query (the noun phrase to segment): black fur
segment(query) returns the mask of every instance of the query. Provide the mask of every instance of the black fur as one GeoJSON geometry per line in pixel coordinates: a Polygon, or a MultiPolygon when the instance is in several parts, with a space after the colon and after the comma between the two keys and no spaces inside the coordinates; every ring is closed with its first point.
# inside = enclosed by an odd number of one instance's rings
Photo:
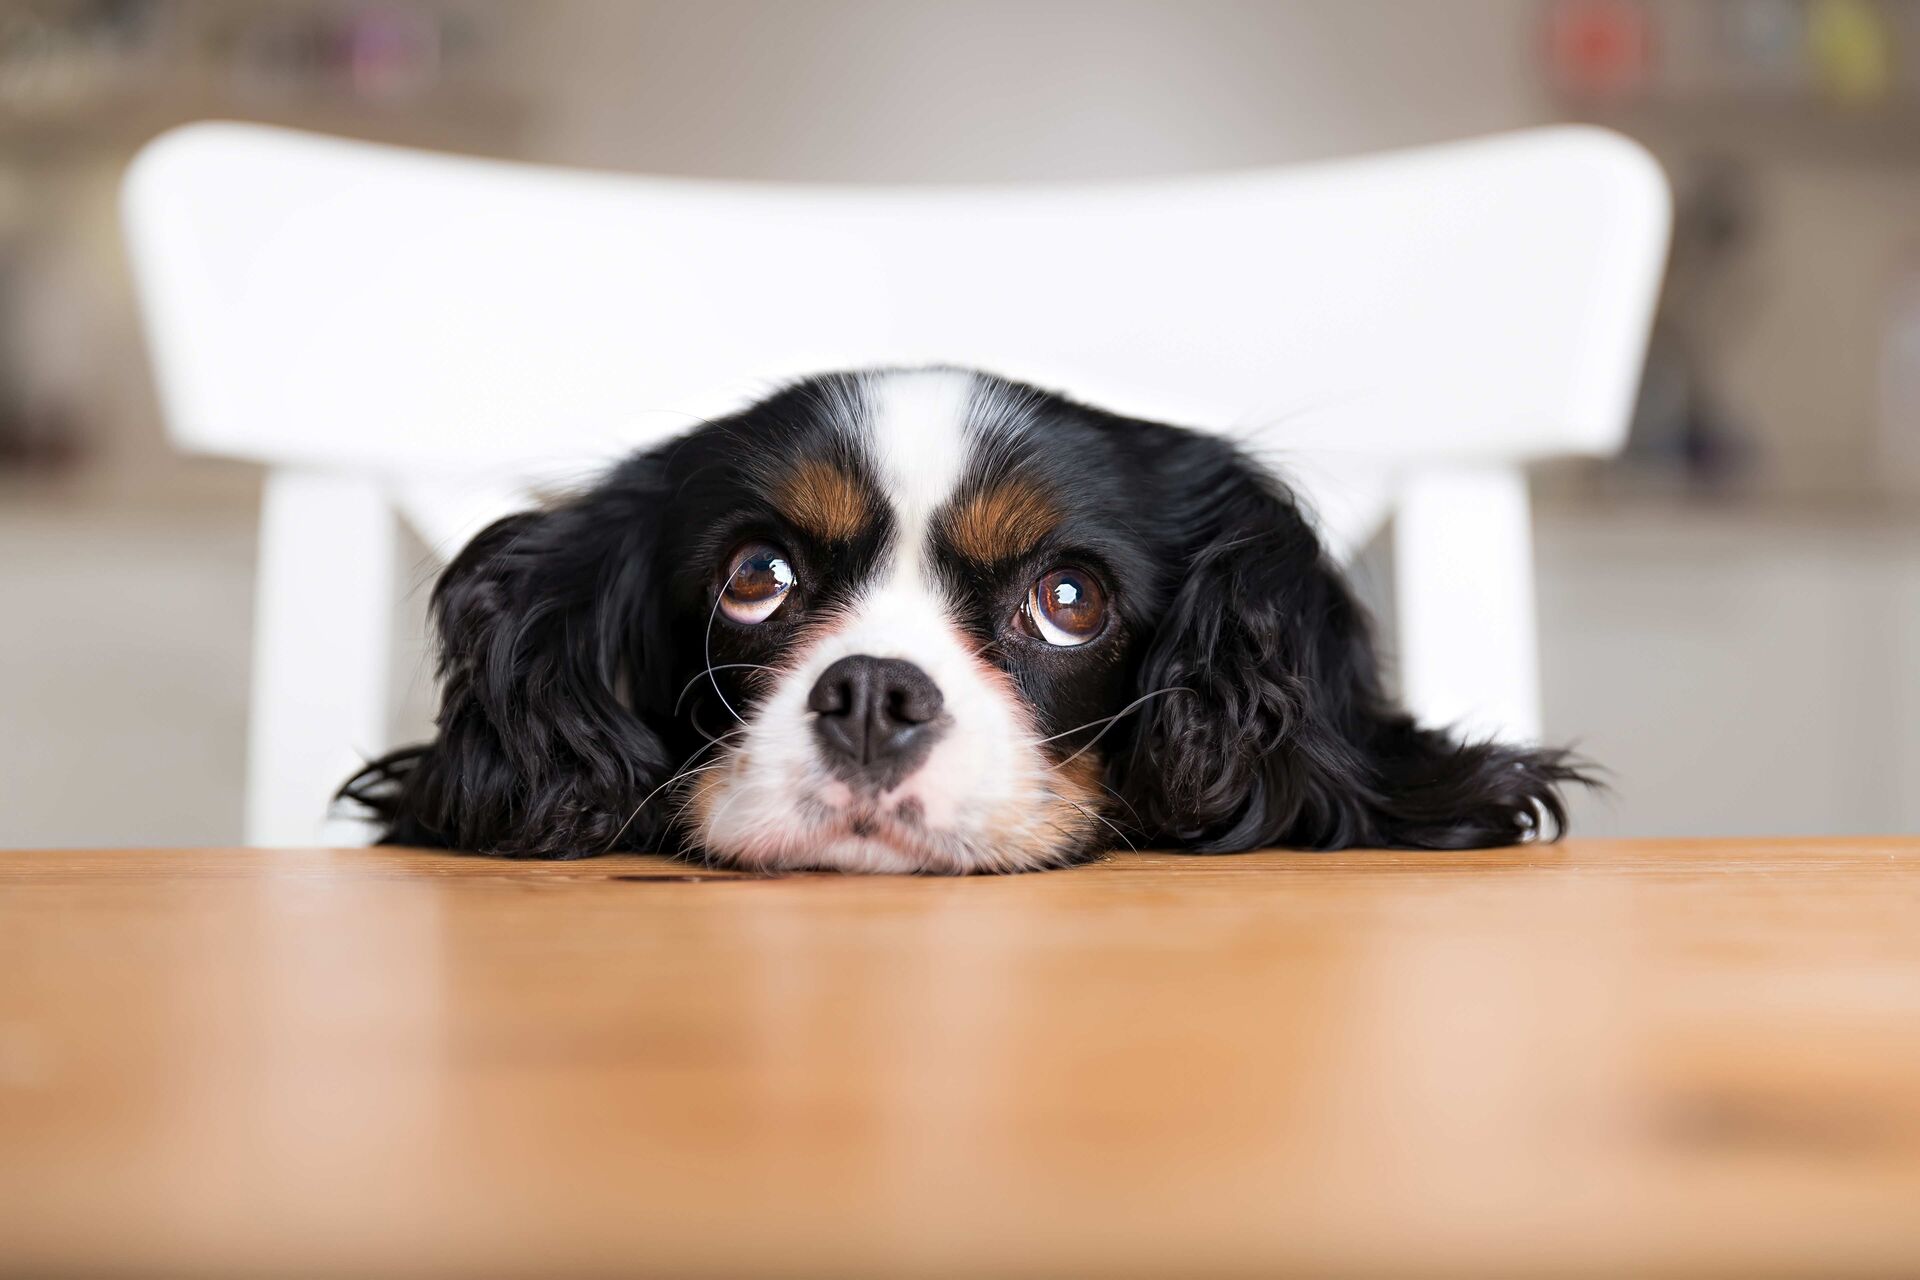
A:
{"type": "Polygon", "coordinates": [[[1368,619],[1295,503],[1279,483],[1223,442],[1178,431],[1164,441],[1161,465],[1177,527],[1185,530],[1180,588],[1162,616],[1140,666],[1140,690],[1179,689],[1142,707],[1130,749],[1114,762],[1123,793],[1156,839],[1198,852],[1223,852],[1273,845],[1317,850],[1361,846],[1449,849],[1502,845],[1560,832],[1566,817],[1560,786],[1587,780],[1566,752],[1460,742],[1439,731],[1418,727],[1384,695],[1368,619]]]}
{"type": "Polygon", "coordinates": [[[384,843],[450,847],[516,857],[568,858],[654,842],[663,833],[647,822],[622,833],[619,825],[645,791],[669,774],[675,758],[655,715],[630,709],[615,695],[628,672],[645,671],[666,645],[659,604],[648,594],[665,496],[654,459],[644,458],[624,465],[589,495],[553,511],[509,516],[478,535],[443,574],[431,598],[431,620],[438,639],[442,703],[435,742],[378,759],[345,785],[342,792],[385,822],[384,843]]]}

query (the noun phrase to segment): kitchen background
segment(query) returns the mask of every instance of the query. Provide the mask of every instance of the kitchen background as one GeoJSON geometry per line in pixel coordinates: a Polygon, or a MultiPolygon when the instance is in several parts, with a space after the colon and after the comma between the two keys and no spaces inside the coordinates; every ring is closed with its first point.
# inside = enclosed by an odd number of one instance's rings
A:
{"type": "MultiPolygon", "coordinates": [[[[0,5],[0,845],[213,843],[238,839],[257,472],[171,453],[158,419],[120,245],[116,183],[133,150],[170,124],[217,115],[459,151],[630,171],[796,180],[969,181],[1100,179],[1281,164],[1571,119],[1605,123],[1642,140],[1667,164],[1679,199],[1674,256],[1629,455],[1613,463],[1550,468],[1537,478],[1537,549],[1547,727],[1611,769],[1613,793],[1580,801],[1575,828],[1588,835],[1920,830],[1920,3],[1891,0],[1278,0],[775,0],[335,3],[208,0],[14,0],[0,5]]],[[[415,590],[398,693],[421,724],[427,694],[415,590]]],[[[405,580],[429,577],[422,551],[405,580]]]]}

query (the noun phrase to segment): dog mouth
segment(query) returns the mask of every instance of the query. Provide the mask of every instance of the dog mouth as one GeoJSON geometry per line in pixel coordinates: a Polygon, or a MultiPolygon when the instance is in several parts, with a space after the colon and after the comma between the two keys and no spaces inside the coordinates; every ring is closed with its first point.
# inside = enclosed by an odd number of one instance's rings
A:
{"type": "MultiPolygon", "coordinates": [[[[967,869],[965,860],[926,825],[925,803],[917,796],[891,798],[863,790],[834,795],[835,804],[816,795],[801,801],[786,832],[760,851],[745,851],[726,859],[748,869],[789,870],[864,870],[894,872],[957,872],[967,869]]],[[[839,791],[831,782],[826,790],[839,791]]]]}
{"type": "Polygon", "coordinates": [[[889,802],[878,794],[856,792],[848,803],[838,806],[820,803],[812,817],[810,842],[824,845],[847,839],[867,841],[890,846],[907,855],[924,855],[932,852],[928,831],[925,825],[925,806],[918,797],[908,796],[889,802]]]}
{"type": "Polygon", "coordinates": [[[974,834],[950,830],[932,820],[927,797],[840,789],[832,780],[815,792],[793,801],[784,818],[761,828],[758,838],[705,845],[703,854],[709,861],[747,871],[775,873],[821,871],[888,874],[953,875],[1018,872],[1071,864],[1086,853],[1087,843],[1084,831],[1065,839],[1059,822],[1038,821],[1038,828],[1012,828],[997,837],[984,831],[974,834]]]}
{"type": "Polygon", "coordinates": [[[1074,770],[1061,771],[992,745],[1010,736],[990,725],[973,733],[947,733],[905,771],[839,768],[820,744],[812,720],[777,701],[755,719],[747,741],[733,745],[711,771],[695,777],[686,811],[690,840],[708,862],[750,871],[810,871],[943,875],[1016,872],[1072,864],[1090,848],[1097,798],[1074,770]]]}

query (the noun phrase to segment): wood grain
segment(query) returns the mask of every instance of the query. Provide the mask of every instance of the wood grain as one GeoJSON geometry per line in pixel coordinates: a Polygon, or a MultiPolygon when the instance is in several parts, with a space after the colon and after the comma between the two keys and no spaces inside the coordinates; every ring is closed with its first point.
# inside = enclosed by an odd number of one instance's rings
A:
{"type": "Polygon", "coordinates": [[[1129,855],[1069,872],[977,879],[739,878],[645,857],[528,865],[400,850],[0,852],[0,1273],[488,1273],[1140,1275],[1277,1272],[1840,1274],[1920,1272],[1920,840],[1848,840],[1595,842],[1470,854],[1129,855]]]}

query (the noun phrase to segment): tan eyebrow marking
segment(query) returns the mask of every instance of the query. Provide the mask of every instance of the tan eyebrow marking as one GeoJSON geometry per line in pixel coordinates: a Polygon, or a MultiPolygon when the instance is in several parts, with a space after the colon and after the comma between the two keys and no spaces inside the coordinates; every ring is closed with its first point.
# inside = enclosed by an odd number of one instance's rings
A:
{"type": "Polygon", "coordinates": [[[1045,494],[1036,486],[1022,479],[1008,480],[963,498],[951,511],[946,522],[946,532],[956,550],[969,559],[988,565],[1026,553],[1059,522],[1059,513],[1045,494]]]}
{"type": "Polygon", "coordinates": [[[827,541],[845,541],[860,532],[872,519],[873,508],[862,485],[852,476],[827,462],[808,460],[800,463],[779,485],[775,500],[782,513],[796,525],[827,541]]]}

